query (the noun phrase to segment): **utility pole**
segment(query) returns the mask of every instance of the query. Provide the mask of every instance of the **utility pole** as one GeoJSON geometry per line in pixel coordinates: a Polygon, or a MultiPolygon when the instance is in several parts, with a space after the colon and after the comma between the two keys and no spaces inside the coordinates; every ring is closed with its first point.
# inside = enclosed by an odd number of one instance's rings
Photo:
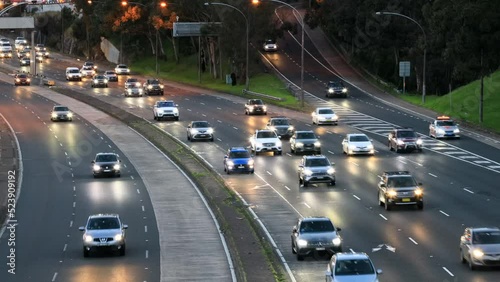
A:
{"type": "Polygon", "coordinates": [[[480,99],[479,118],[479,122],[482,123],[483,123],[483,108],[484,90],[484,81],[483,62],[483,50],[481,47],[480,69],[480,74],[481,78],[480,79],[480,99]]]}

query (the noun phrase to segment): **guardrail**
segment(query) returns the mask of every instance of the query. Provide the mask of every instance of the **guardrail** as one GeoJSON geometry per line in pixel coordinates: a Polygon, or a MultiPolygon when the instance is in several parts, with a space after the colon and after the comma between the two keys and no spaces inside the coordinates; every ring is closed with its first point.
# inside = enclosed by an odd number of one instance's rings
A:
{"type": "Polygon", "coordinates": [[[251,91],[244,89],[242,91],[243,95],[244,94],[257,96],[272,100],[280,101],[284,100],[282,98],[276,97],[261,93],[251,91]]]}

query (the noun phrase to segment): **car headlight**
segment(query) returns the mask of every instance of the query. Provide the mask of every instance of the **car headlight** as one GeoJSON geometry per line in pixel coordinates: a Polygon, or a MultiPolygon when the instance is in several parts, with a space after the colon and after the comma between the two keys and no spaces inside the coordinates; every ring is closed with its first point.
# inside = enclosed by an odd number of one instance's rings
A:
{"type": "Polygon", "coordinates": [[[98,80],[96,79],[95,78],[94,83],[98,83],[98,80]]]}
{"type": "Polygon", "coordinates": [[[29,78],[27,78],[27,82],[30,82],[32,80],[29,78]]]}
{"type": "Polygon", "coordinates": [[[439,134],[443,134],[446,132],[442,129],[438,129],[435,131],[439,134]]]}
{"type": "Polygon", "coordinates": [[[98,165],[94,164],[93,166],[93,170],[96,171],[98,171],[102,168],[98,165]]]}
{"type": "Polygon", "coordinates": [[[113,167],[114,170],[119,170],[120,169],[120,165],[119,164],[115,164],[113,167]]]}
{"type": "Polygon", "coordinates": [[[253,166],[254,164],[254,160],[252,159],[248,161],[248,165],[253,166]]]}
{"type": "Polygon", "coordinates": [[[127,92],[132,93],[133,90],[130,88],[129,89],[128,87],[127,92]]]}
{"type": "Polygon", "coordinates": [[[404,141],[400,140],[397,140],[397,144],[400,145],[404,145],[404,141]]]}
{"type": "Polygon", "coordinates": [[[370,144],[366,147],[370,150],[373,150],[374,148],[373,144],[370,144]]]}
{"type": "Polygon", "coordinates": [[[121,241],[123,239],[123,235],[122,234],[118,234],[114,236],[114,240],[117,241],[121,241]]]}
{"type": "Polygon", "coordinates": [[[417,139],[416,143],[419,145],[422,145],[422,140],[421,139],[417,139]]]}
{"type": "Polygon", "coordinates": [[[164,87],[164,85],[160,85],[160,88],[163,89],[164,87]]]}
{"type": "Polygon", "coordinates": [[[272,125],[269,129],[273,131],[275,131],[277,129],[273,126],[272,125]]]}
{"type": "Polygon", "coordinates": [[[192,128],[190,131],[191,134],[195,134],[199,132],[197,131],[199,130],[192,128]]]}
{"type": "Polygon", "coordinates": [[[338,116],[334,114],[332,117],[333,120],[338,120],[338,116]]]}
{"type": "Polygon", "coordinates": [[[318,141],[317,140],[314,144],[315,147],[320,147],[321,145],[322,144],[318,141]]]}
{"type": "Polygon", "coordinates": [[[294,127],[293,126],[289,126],[288,130],[291,131],[295,130],[294,129],[294,127]]]}
{"type": "Polygon", "coordinates": [[[211,128],[210,127],[207,131],[208,134],[213,134],[214,130],[211,128]]]}
{"type": "Polygon", "coordinates": [[[453,133],[454,132],[456,134],[460,133],[460,131],[458,128],[454,129],[453,133]]]}
{"type": "Polygon", "coordinates": [[[104,83],[108,83],[108,79],[106,79],[105,78],[104,83]]]}
{"type": "Polygon", "coordinates": [[[353,150],[357,148],[356,147],[355,145],[349,145],[348,148],[349,146],[349,150],[353,150]]]}
{"type": "Polygon", "coordinates": [[[347,88],[343,88],[342,91],[342,93],[347,93],[348,89],[347,91],[347,88]]]}
{"type": "Polygon", "coordinates": [[[313,173],[311,170],[307,169],[306,170],[305,168],[304,173],[306,176],[311,176],[313,173]]]}
{"type": "Polygon", "coordinates": [[[53,118],[56,118],[57,116],[57,112],[56,114],[55,112],[51,114],[52,119],[53,118]]]}
{"type": "Polygon", "coordinates": [[[267,110],[267,106],[263,106],[263,110],[266,111],[267,110]]]}
{"type": "Polygon", "coordinates": [[[130,69],[126,69],[126,72],[130,72],[130,69]]]}
{"type": "Polygon", "coordinates": [[[144,89],[140,88],[138,89],[139,93],[142,93],[144,91],[142,90],[144,89]]]}
{"type": "Polygon", "coordinates": [[[386,193],[388,193],[388,196],[393,197],[397,196],[397,192],[394,190],[390,190],[386,193]]]}
{"type": "Polygon", "coordinates": [[[178,114],[179,112],[179,111],[176,107],[175,109],[174,107],[173,112],[178,114]]]}
{"type": "Polygon", "coordinates": [[[302,147],[305,145],[303,143],[299,142],[298,142],[294,145],[297,147],[302,147]]]}
{"type": "Polygon", "coordinates": [[[328,91],[328,93],[332,93],[335,91],[331,88],[329,88],[328,91]]]}
{"type": "Polygon", "coordinates": [[[297,241],[297,245],[300,247],[306,247],[307,245],[307,241],[302,239],[300,239],[297,241]]]}
{"type": "Polygon", "coordinates": [[[339,246],[341,243],[341,239],[337,237],[333,239],[332,238],[332,242],[335,246],[339,246]]]}
{"type": "Polygon", "coordinates": [[[148,89],[152,89],[152,85],[148,85],[147,87],[148,89]]]}
{"type": "Polygon", "coordinates": [[[474,249],[472,253],[473,257],[479,259],[483,257],[484,256],[484,252],[482,250],[478,249],[474,249]]]}
{"type": "Polygon", "coordinates": [[[415,195],[419,196],[423,194],[423,190],[419,188],[418,188],[414,191],[415,195]]]}
{"type": "Polygon", "coordinates": [[[97,69],[97,66],[93,66],[94,69],[97,69]]]}
{"type": "Polygon", "coordinates": [[[73,114],[70,112],[66,115],[71,118],[72,116],[73,118],[73,114]]]}
{"type": "Polygon", "coordinates": [[[93,237],[90,235],[85,235],[84,238],[85,242],[87,242],[88,243],[93,241],[93,237]]]}
{"type": "Polygon", "coordinates": [[[141,85],[138,81],[135,85],[138,87],[142,86],[141,85]]]}
{"type": "Polygon", "coordinates": [[[227,161],[226,164],[231,167],[234,166],[234,162],[232,161],[227,161]]]}
{"type": "Polygon", "coordinates": [[[16,78],[16,82],[20,82],[20,79],[18,78],[16,78]]]}
{"type": "Polygon", "coordinates": [[[335,169],[333,168],[329,168],[327,171],[327,173],[331,175],[335,173],[335,169]]]}

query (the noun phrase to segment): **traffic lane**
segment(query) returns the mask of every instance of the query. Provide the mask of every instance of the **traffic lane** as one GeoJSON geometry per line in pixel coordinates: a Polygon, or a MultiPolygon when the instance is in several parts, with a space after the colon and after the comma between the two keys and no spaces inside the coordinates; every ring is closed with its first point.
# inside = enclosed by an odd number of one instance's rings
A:
{"type": "MultiPolygon", "coordinates": [[[[16,228],[12,233],[15,241],[10,241],[8,246],[7,236],[11,236],[10,231],[4,232],[0,248],[2,254],[1,275],[3,281],[27,281],[35,277],[44,277],[43,279],[49,280],[57,269],[62,256],[62,249],[68,233],[67,224],[71,218],[73,195],[70,188],[73,180],[69,177],[59,179],[51,163],[64,162],[66,158],[57,141],[47,127],[43,125],[36,115],[31,114],[10,86],[0,86],[2,93],[0,97],[0,111],[11,124],[17,136],[23,157],[23,178],[22,193],[18,200],[14,219],[18,220],[16,228]],[[12,247],[14,250],[15,262],[14,260],[15,275],[10,274],[6,271],[12,267],[6,264],[12,260],[7,258],[12,247]]],[[[22,99],[31,99],[26,96],[22,99]]],[[[20,177],[18,170],[16,174],[20,177]]]]}

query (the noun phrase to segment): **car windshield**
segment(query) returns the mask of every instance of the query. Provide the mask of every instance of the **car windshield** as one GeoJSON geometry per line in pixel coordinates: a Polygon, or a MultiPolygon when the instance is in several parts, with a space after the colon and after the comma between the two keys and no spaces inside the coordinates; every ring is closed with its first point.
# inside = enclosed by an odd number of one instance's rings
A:
{"type": "Polygon", "coordinates": [[[84,66],[92,66],[95,64],[92,62],[86,62],[85,61],[84,66]]]}
{"type": "Polygon", "coordinates": [[[289,125],[290,123],[288,119],[275,119],[273,120],[272,120],[271,124],[277,126],[289,125]]]}
{"type": "Polygon", "coordinates": [[[113,71],[106,71],[105,74],[108,75],[113,75],[116,73],[113,71]]]}
{"type": "Polygon", "coordinates": [[[161,83],[157,80],[149,80],[148,83],[151,84],[159,84],[161,83]]]}
{"type": "Polygon", "coordinates": [[[356,136],[351,136],[350,139],[351,142],[364,142],[369,141],[368,137],[364,135],[354,135],[356,136]]]}
{"type": "Polygon", "coordinates": [[[337,260],[335,266],[335,275],[339,276],[350,275],[359,275],[374,274],[375,272],[372,264],[369,259],[353,259],[351,260],[337,260]]]}
{"type": "Polygon", "coordinates": [[[118,65],[117,68],[127,68],[127,66],[125,65],[118,65]]]}
{"type": "Polygon", "coordinates": [[[193,128],[206,128],[210,127],[210,126],[208,122],[200,121],[202,122],[194,122],[192,125],[193,128]]]}
{"type": "Polygon", "coordinates": [[[275,132],[273,131],[262,131],[257,133],[257,138],[275,138],[277,137],[275,132]]]}
{"type": "Polygon", "coordinates": [[[250,158],[250,153],[247,151],[231,151],[229,155],[229,157],[233,159],[244,158],[250,158]]]}
{"type": "Polygon", "coordinates": [[[319,220],[321,221],[303,221],[300,226],[300,232],[303,233],[307,233],[326,232],[332,232],[335,230],[333,224],[329,221],[323,220],[319,220]]]}
{"type": "Polygon", "coordinates": [[[97,79],[105,79],[105,77],[101,75],[94,77],[97,79]]]}
{"type": "Polygon", "coordinates": [[[77,73],[80,71],[77,69],[73,69],[68,71],[70,72],[68,73],[77,73]]]}
{"type": "Polygon", "coordinates": [[[112,229],[118,229],[120,228],[120,224],[117,218],[113,217],[108,217],[110,218],[91,218],[88,223],[87,228],[89,230],[112,229]]]}
{"type": "Polygon", "coordinates": [[[500,244],[500,231],[482,231],[478,232],[474,232],[473,235],[473,241],[472,239],[473,244],[500,244]]]}
{"type": "Polygon", "coordinates": [[[133,78],[129,79],[127,79],[127,82],[130,83],[134,83],[138,81],[137,79],[133,78]]]}
{"type": "Polygon", "coordinates": [[[306,167],[312,167],[325,166],[329,166],[330,164],[328,160],[329,159],[323,158],[314,158],[312,159],[306,159],[305,164],[306,167]]]}
{"type": "Polygon", "coordinates": [[[413,131],[406,130],[404,131],[398,131],[397,133],[397,137],[408,138],[413,138],[417,137],[415,132],[413,131]]]}
{"type": "Polygon", "coordinates": [[[20,74],[16,76],[19,78],[27,78],[27,75],[23,74],[20,74]]]}
{"type": "Polygon", "coordinates": [[[158,107],[175,107],[175,104],[172,102],[158,102],[158,107]]]}
{"type": "Polygon", "coordinates": [[[304,133],[297,133],[297,139],[316,139],[316,137],[314,133],[312,132],[306,132],[304,133]]]}
{"type": "Polygon", "coordinates": [[[251,105],[263,105],[263,101],[261,100],[250,100],[249,103],[251,105]]]}
{"type": "Polygon", "coordinates": [[[444,121],[437,121],[437,126],[455,126],[455,125],[454,121],[448,120],[444,121]]]}
{"type": "Polygon", "coordinates": [[[318,113],[321,114],[334,114],[333,110],[331,109],[320,109],[318,113]]]}
{"type": "Polygon", "coordinates": [[[392,177],[388,179],[387,187],[412,187],[417,186],[417,184],[413,178],[414,177],[408,176],[404,176],[400,177],[392,177]]]}
{"type": "Polygon", "coordinates": [[[275,41],[273,40],[266,40],[266,42],[264,43],[269,44],[275,44],[275,41]]]}
{"type": "Polygon", "coordinates": [[[117,160],[117,159],[116,155],[108,154],[110,155],[98,155],[96,158],[96,162],[116,162],[117,160]]]}
{"type": "Polygon", "coordinates": [[[83,70],[92,70],[92,67],[90,66],[85,66],[84,65],[83,70]]]}
{"type": "Polygon", "coordinates": [[[59,107],[54,107],[54,111],[69,111],[68,107],[62,106],[57,106],[59,107]]]}
{"type": "Polygon", "coordinates": [[[340,82],[330,82],[328,85],[329,88],[343,87],[343,84],[340,82]]]}

